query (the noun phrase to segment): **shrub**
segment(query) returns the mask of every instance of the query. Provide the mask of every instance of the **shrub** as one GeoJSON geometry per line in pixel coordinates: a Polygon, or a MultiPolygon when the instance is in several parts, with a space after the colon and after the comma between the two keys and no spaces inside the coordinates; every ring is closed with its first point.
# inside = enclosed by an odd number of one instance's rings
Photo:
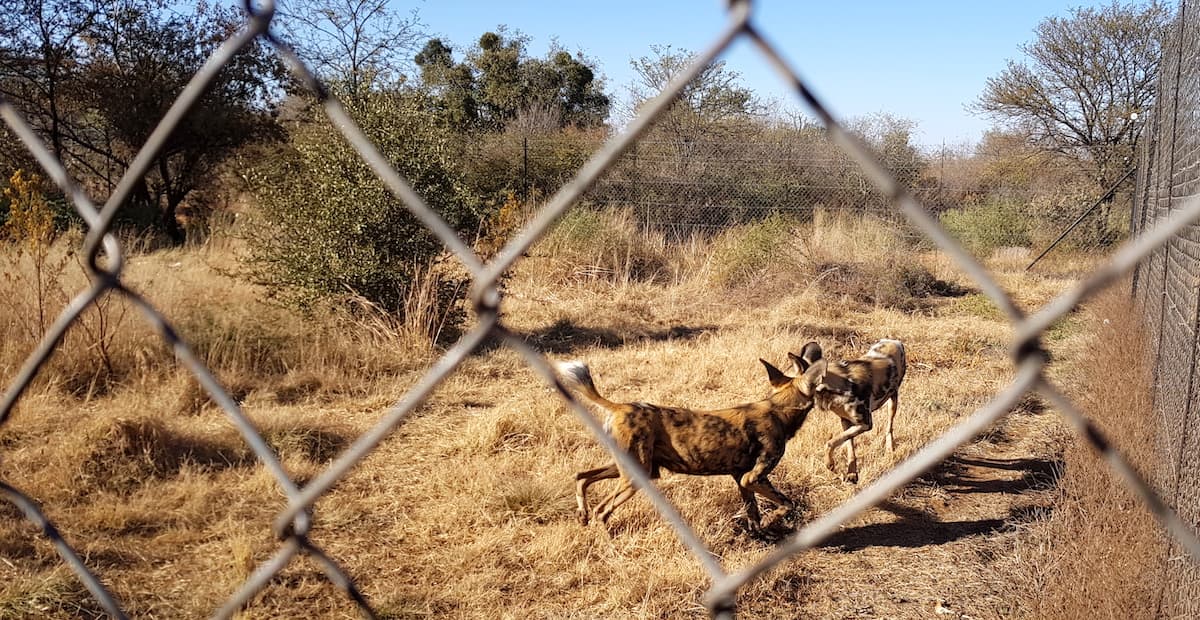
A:
{"type": "Polygon", "coordinates": [[[576,208],[567,212],[555,225],[538,247],[538,253],[550,258],[550,278],[558,280],[583,277],[615,281],[654,281],[663,279],[670,270],[665,242],[660,235],[638,228],[629,210],[596,210],[585,208],[576,208]]]}
{"type": "Polygon", "coordinates": [[[942,225],[971,251],[977,254],[984,254],[1001,247],[1012,246],[1027,246],[1031,243],[1027,215],[1017,204],[1009,202],[991,202],[980,205],[946,211],[941,217],[942,225]]]}
{"type": "MultiPolygon", "coordinates": [[[[295,126],[285,147],[268,162],[253,169],[249,183],[266,222],[249,228],[253,251],[250,261],[254,277],[273,288],[277,296],[294,305],[307,308],[318,298],[358,296],[390,312],[403,313],[418,274],[426,271],[446,253],[443,245],[399,200],[330,122],[324,119],[295,126]]],[[[347,104],[348,110],[378,150],[428,204],[465,238],[473,237],[480,221],[481,201],[461,181],[454,135],[440,123],[426,96],[414,91],[370,93],[347,104]]],[[[460,303],[466,287],[451,285],[442,287],[448,296],[441,301],[450,306],[460,303]]]]}
{"type": "Polygon", "coordinates": [[[718,284],[729,286],[760,276],[773,269],[777,269],[791,257],[784,249],[791,246],[798,222],[794,217],[775,213],[762,220],[732,228],[716,240],[710,264],[713,278],[718,284]]]}

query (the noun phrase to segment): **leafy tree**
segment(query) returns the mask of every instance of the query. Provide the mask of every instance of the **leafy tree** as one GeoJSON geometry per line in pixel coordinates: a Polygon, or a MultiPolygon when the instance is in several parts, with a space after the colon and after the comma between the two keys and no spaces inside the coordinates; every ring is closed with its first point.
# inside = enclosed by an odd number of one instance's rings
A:
{"type": "MultiPolygon", "coordinates": [[[[89,144],[100,146],[106,170],[123,171],[178,95],[216,47],[234,34],[242,19],[233,9],[201,9],[190,15],[152,13],[133,7],[113,14],[91,31],[84,58],[88,70],[82,75],[83,101],[96,117],[89,144]]],[[[260,103],[272,95],[273,78],[281,74],[276,60],[257,44],[250,52],[237,55],[226,65],[198,103],[176,128],[160,151],[150,171],[135,188],[130,211],[135,218],[140,214],[157,219],[157,226],[178,242],[184,238],[176,216],[180,205],[195,190],[214,181],[218,165],[245,143],[277,137],[277,127],[260,103]]]]}
{"type": "MultiPolygon", "coordinates": [[[[415,218],[328,120],[293,126],[287,148],[260,160],[247,177],[265,220],[249,229],[258,279],[275,287],[286,300],[303,307],[320,298],[357,294],[388,311],[402,313],[418,274],[445,252],[442,243],[415,218]]],[[[368,92],[346,103],[347,109],[376,147],[430,205],[467,238],[479,228],[480,200],[463,184],[454,145],[458,138],[439,119],[428,94],[412,89],[368,92]]]]}
{"type": "Polygon", "coordinates": [[[414,60],[421,70],[422,84],[439,96],[444,113],[449,122],[463,130],[499,131],[533,114],[548,117],[555,128],[569,127],[588,128],[601,126],[609,114],[610,100],[602,91],[603,83],[589,60],[580,54],[573,55],[554,45],[545,58],[532,58],[527,55],[528,38],[519,34],[510,35],[502,31],[482,34],[476,47],[460,62],[455,62],[452,47],[440,39],[430,39],[414,60]]]}
{"type": "Polygon", "coordinates": [[[1040,149],[1065,154],[1080,163],[1096,183],[1098,191],[1107,188],[1129,168],[1137,131],[1134,113],[1142,113],[1152,104],[1161,48],[1161,37],[1172,14],[1157,0],[1145,5],[1120,4],[1115,1],[1100,8],[1074,8],[1068,17],[1048,17],[1037,26],[1035,41],[1020,48],[1027,58],[1024,62],[1009,61],[1005,70],[989,80],[974,108],[1007,124],[1009,129],[1025,133],[1040,149]]]}
{"type": "MultiPolygon", "coordinates": [[[[0,91],[15,104],[73,174],[96,191],[111,191],[163,115],[207,57],[243,23],[236,10],[211,8],[201,4],[190,14],[167,10],[148,0],[24,0],[0,17],[0,29],[18,35],[0,42],[0,91]]],[[[257,42],[232,60],[170,138],[120,214],[127,220],[162,231],[180,242],[184,234],[177,219],[178,209],[196,190],[214,183],[221,162],[244,143],[273,136],[273,123],[266,108],[281,72],[276,60],[257,42]]]]}
{"type": "Polygon", "coordinates": [[[468,128],[476,126],[479,119],[479,105],[475,74],[467,63],[455,63],[452,48],[439,39],[428,40],[422,51],[415,56],[415,62],[420,68],[420,76],[423,84],[437,96],[443,113],[451,126],[458,128],[468,128]]]}

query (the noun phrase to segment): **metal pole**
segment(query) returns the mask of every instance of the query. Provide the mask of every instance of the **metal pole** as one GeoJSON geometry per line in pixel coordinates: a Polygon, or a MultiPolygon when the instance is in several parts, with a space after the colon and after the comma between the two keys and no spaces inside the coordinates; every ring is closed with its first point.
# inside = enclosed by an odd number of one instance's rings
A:
{"type": "Polygon", "coordinates": [[[1052,243],[1027,266],[1025,270],[1029,270],[1056,246],[1075,228],[1090,214],[1102,204],[1114,195],[1118,187],[1136,171],[1136,168],[1131,168],[1119,178],[1109,189],[1061,233],[1057,239],[1052,243]]]}

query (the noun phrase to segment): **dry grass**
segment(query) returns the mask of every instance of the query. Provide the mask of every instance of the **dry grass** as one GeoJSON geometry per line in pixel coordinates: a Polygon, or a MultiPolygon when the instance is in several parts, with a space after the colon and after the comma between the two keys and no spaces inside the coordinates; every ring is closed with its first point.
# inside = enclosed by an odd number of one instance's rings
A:
{"type": "MultiPolygon", "coordinates": [[[[879,337],[899,337],[908,344],[910,368],[896,422],[897,452],[886,454],[877,431],[859,441],[863,481],[869,482],[987,401],[1010,378],[1009,325],[964,285],[944,256],[905,248],[884,225],[825,220],[816,227],[780,226],[791,239],[755,270],[722,272],[718,244],[737,245],[736,234],[668,250],[660,239],[619,232],[619,244],[588,250],[553,236],[522,261],[505,284],[504,322],[554,359],[586,358],[602,390],[612,398],[709,408],[757,399],[767,391],[759,356],[781,364],[785,353],[817,338],[830,356],[857,356],[879,337]],[[818,277],[835,261],[855,277],[826,283],[818,277]],[[910,281],[896,277],[899,269],[922,275],[910,281]],[[887,260],[870,252],[887,247],[887,260]]],[[[580,526],[573,515],[573,474],[607,459],[576,418],[513,352],[500,346],[471,356],[416,413],[317,505],[313,540],[344,566],[385,617],[700,618],[706,576],[642,496],[627,503],[605,529],[580,526]]],[[[61,351],[0,433],[0,477],[33,495],[134,616],[197,617],[211,612],[276,548],[269,527],[284,497],[223,416],[136,318],[126,320],[111,347],[124,372],[104,378],[104,389],[72,390],[88,352],[73,345],[61,351]]],[[[1024,617],[1035,580],[1020,577],[1016,560],[1041,533],[1058,422],[1033,401],[881,507],[862,515],[822,547],[791,560],[741,592],[741,617],[929,617],[938,603],[973,617],[1024,617]]],[[[134,257],[128,279],[166,312],[232,391],[298,482],[309,480],[379,418],[418,378],[435,353],[385,317],[329,311],[299,317],[262,301],[262,291],[226,277],[236,245],[216,244],[134,257]]],[[[95,615],[95,606],[39,537],[7,505],[0,507],[0,617],[95,615]]],[[[741,503],[729,479],[666,475],[660,485],[728,570],[760,559],[770,546],[736,533],[729,520],[741,503]]],[[[823,467],[822,444],[839,426],[833,416],[817,414],[801,429],[772,478],[813,519],[856,491],[823,467]]],[[[246,617],[352,617],[355,609],[310,563],[301,559],[277,576],[245,612],[246,617]]],[[[1027,276],[998,262],[1005,283],[1028,305],[1044,301],[1070,283],[1070,277],[1027,276]]],[[[0,377],[7,381],[32,343],[4,349],[0,377]]],[[[1084,331],[1077,321],[1061,328],[1064,349],[1084,331]]]]}
{"type": "MultiPolygon", "coordinates": [[[[1034,523],[1018,551],[1024,558],[1015,575],[1028,590],[1039,595],[1022,598],[1024,616],[1052,619],[1095,618],[1155,618],[1166,548],[1159,526],[1141,503],[1082,440],[1070,436],[1063,457],[1064,472],[1057,488],[1053,511],[1034,523]]],[[[1141,323],[1129,309],[1128,282],[1112,289],[1081,313],[1080,320],[1088,325],[1078,358],[1086,361],[1064,373],[1069,395],[1144,475],[1155,472],[1162,454],[1155,452],[1155,423],[1151,414],[1152,380],[1141,323]]]]}

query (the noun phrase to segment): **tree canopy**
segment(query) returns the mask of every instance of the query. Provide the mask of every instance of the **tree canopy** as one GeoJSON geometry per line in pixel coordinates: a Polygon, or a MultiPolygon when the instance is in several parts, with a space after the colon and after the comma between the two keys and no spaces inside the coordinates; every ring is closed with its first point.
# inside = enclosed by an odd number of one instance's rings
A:
{"type": "MultiPolygon", "coordinates": [[[[112,190],[153,129],[209,55],[242,24],[238,11],[200,6],[192,13],[170,12],[147,0],[49,0],[41,2],[22,2],[0,15],[0,30],[10,35],[0,41],[0,93],[15,105],[72,174],[94,193],[106,194],[112,190]]],[[[156,228],[181,241],[184,233],[175,215],[182,202],[197,190],[213,184],[220,163],[239,146],[274,133],[267,107],[281,67],[258,42],[227,64],[193,110],[175,130],[119,215],[144,227],[156,228]]]]}
{"type": "Polygon", "coordinates": [[[516,122],[529,129],[555,130],[564,127],[598,127],[606,121],[611,102],[603,90],[603,82],[591,61],[581,54],[572,54],[554,45],[544,58],[529,57],[526,49],[527,37],[502,31],[484,33],[462,61],[455,61],[453,46],[439,38],[430,39],[415,58],[423,85],[439,96],[444,115],[454,126],[464,129],[501,130],[516,122]]]}
{"type": "Polygon", "coordinates": [[[1152,104],[1164,30],[1172,13],[1158,1],[1143,5],[1114,3],[1098,8],[1076,8],[1066,17],[1049,17],[1037,25],[1035,41],[1020,48],[1026,57],[1023,61],[1010,60],[1000,74],[989,79],[985,90],[975,105],[976,109],[1008,125],[1009,129],[1025,132],[1038,147],[1067,155],[1082,163],[1100,186],[1110,185],[1128,169],[1137,132],[1138,117],[1152,104]]]}

